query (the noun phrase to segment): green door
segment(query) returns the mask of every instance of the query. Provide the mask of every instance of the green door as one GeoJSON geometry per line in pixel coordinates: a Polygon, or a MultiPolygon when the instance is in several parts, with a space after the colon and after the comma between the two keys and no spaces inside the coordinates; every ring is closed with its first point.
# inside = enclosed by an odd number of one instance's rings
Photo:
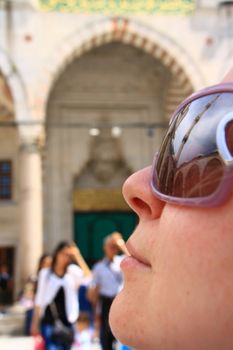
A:
{"type": "Polygon", "coordinates": [[[102,249],[104,237],[110,234],[114,231],[120,232],[123,236],[126,241],[133,231],[137,223],[137,217],[135,213],[131,212],[122,212],[76,212],[74,215],[74,239],[85,259],[89,264],[91,266],[98,260],[103,257],[103,249],[102,249]]]}

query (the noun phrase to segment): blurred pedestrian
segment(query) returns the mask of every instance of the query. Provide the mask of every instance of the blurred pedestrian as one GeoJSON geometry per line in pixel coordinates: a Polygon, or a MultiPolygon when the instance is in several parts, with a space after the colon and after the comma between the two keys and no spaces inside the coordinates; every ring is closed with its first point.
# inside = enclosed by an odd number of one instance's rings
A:
{"type": "Polygon", "coordinates": [[[88,312],[81,312],[77,321],[76,325],[75,336],[74,349],[77,350],[90,350],[94,339],[94,329],[92,324],[91,326],[91,322],[90,317],[88,312]]]}
{"type": "Polygon", "coordinates": [[[5,313],[6,309],[6,306],[10,304],[12,301],[12,279],[9,272],[8,265],[4,263],[3,262],[0,266],[0,311],[1,313],[5,313]]]}
{"type": "Polygon", "coordinates": [[[93,276],[91,284],[88,290],[88,297],[94,303],[96,308],[100,307],[100,341],[103,350],[112,350],[115,342],[115,338],[112,333],[108,321],[109,311],[113,300],[120,290],[123,283],[123,279],[120,267],[120,263],[125,255],[124,254],[128,254],[122,235],[118,232],[114,232],[106,237],[105,237],[103,245],[105,257],[93,267],[93,276]],[[120,251],[123,255],[119,255],[120,251]]]}
{"type": "Polygon", "coordinates": [[[38,285],[35,301],[35,307],[31,331],[32,335],[41,334],[45,341],[46,350],[71,350],[72,340],[68,342],[61,338],[61,333],[57,334],[57,325],[59,320],[61,326],[68,334],[72,333],[73,325],[77,320],[79,312],[79,308],[77,295],[77,291],[83,278],[91,275],[91,271],[85,262],[77,246],[73,242],[61,241],[54,251],[52,261],[51,268],[44,268],[39,272],[38,285]],[[41,329],[39,326],[41,323],[41,329]]]}
{"type": "Polygon", "coordinates": [[[33,315],[34,303],[35,296],[37,287],[38,275],[41,269],[44,268],[48,268],[51,266],[52,260],[51,256],[49,254],[45,253],[39,258],[39,260],[37,270],[35,275],[30,276],[26,282],[23,289],[22,294],[20,297],[20,303],[25,309],[25,315],[24,334],[26,335],[30,335],[31,331],[31,324],[33,315]]]}

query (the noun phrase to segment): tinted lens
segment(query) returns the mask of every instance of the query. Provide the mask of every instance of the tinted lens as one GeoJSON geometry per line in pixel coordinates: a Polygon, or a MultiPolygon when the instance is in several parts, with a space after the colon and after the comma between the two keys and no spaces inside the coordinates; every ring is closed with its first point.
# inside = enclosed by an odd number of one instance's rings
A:
{"type": "Polygon", "coordinates": [[[227,124],[225,129],[225,133],[226,143],[229,151],[232,156],[233,156],[233,122],[231,122],[227,124]]]}
{"type": "Polygon", "coordinates": [[[220,184],[224,170],[224,165],[219,155],[216,143],[216,129],[218,124],[222,117],[233,110],[233,93],[216,93],[198,98],[182,108],[173,120],[170,126],[162,144],[154,171],[153,178],[153,183],[155,187],[160,193],[172,196],[186,198],[196,198],[210,195],[214,193],[220,184]]]}

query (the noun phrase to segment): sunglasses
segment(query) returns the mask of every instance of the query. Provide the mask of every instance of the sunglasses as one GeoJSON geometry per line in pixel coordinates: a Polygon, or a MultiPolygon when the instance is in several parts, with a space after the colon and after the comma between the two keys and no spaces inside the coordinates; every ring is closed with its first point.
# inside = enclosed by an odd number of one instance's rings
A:
{"type": "Polygon", "coordinates": [[[152,169],[152,176],[151,185],[153,193],[162,200],[171,203],[183,205],[213,207],[218,205],[227,199],[233,188],[233,83],[226,83],[210,87],[193,94],[184,101],[177,109],[173,115],[159,151],[156,155],[152,169]]]}

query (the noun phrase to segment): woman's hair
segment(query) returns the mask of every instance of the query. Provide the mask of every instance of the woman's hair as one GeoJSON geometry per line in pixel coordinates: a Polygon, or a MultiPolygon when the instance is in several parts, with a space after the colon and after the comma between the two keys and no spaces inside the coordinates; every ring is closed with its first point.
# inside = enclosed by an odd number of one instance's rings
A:
{"type": "Polygon", "coordinates": [[[57,255],[65,248],[68,248],[72,246],[73,244],[72,242],[68,241],[61,241],[56,247],[52,255],[51,271],[52,270],[53,272],[56,264],[57,259],[57,255]]]}
{"type": "Polygon", "coordinates": [[[44,260],[52,255],[49,255],[51,254],[45,253],[39,258],[38,264],[37,273],[39,273],[43,266],[44,260]]]}

